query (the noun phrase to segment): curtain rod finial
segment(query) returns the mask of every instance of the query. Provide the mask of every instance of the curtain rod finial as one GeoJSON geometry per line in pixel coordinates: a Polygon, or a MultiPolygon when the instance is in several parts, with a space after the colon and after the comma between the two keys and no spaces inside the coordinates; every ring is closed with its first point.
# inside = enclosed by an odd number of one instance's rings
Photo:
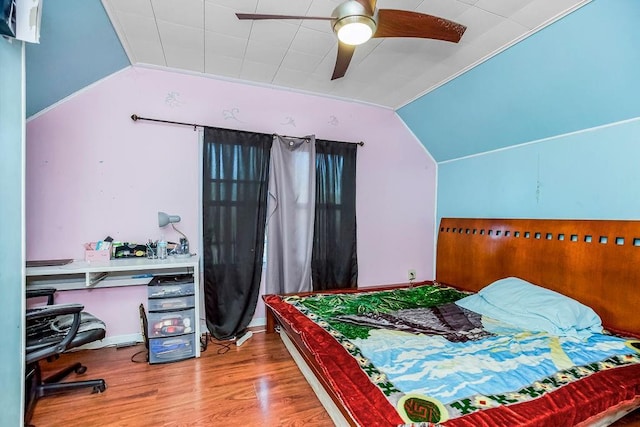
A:
{"type": "Polygon", "coordinates": [[[131,118],[133,121],[137,121],[139,117],[135,114],[133,114],[132,113],[131,118]]]}

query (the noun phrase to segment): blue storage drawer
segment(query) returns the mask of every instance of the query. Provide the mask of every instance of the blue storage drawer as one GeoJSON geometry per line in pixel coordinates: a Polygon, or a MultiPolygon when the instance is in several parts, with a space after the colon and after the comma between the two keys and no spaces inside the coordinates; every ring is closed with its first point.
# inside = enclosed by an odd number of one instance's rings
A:
{"type": "Polygon", "coordinates": [[[196,346],[195,337],[195,333],[190,334],[161,338],[151,338],[149,341],[149,364],[161,363],[165,363],[177,361],[195,357],[196,346]]]}

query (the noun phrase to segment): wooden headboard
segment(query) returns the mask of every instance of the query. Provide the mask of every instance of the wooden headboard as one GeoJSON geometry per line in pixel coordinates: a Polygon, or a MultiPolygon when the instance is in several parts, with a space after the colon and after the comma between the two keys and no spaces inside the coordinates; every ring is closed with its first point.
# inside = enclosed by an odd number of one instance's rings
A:
{"type": "Polygon", "coordinates": [[[436,281],[475,292],[499,278],[515,276],[571,297],[593,308],[601,317],[605,327],[613,331],[640,336],[640,221],[612,220],[488,219],[442,218],[438,235],[436,269],[436,281]]]}

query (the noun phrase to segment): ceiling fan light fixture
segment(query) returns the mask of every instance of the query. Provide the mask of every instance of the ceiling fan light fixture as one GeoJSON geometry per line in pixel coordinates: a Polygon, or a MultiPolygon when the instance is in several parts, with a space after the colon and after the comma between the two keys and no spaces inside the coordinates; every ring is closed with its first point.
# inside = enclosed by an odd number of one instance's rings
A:
{"type": "Polygon", "coordinates": [[[333,29],[340,41],[346,44],[356,46],[364,43],[372,37],[376,28],[376,24],[370,17],[364,16],[348,16],[338,20],[335,24],[333,29]]]}

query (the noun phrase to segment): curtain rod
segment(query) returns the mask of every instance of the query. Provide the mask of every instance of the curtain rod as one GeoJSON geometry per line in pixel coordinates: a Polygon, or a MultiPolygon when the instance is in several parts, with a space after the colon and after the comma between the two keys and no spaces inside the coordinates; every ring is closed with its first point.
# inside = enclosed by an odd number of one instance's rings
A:
{"type": "MultiPolygon", "coordinates": [[[[208,127],[210,126],[194,123],[190,123],[174,121],[157,119],[141,117],[135,114],[131,114],[131,118],[134,122],[139,120],[146,121],[179,125],[185,126],[189,126],[193,127],[194,131],[199,127],[208,127]]],[[[365,146],[363,141],[352,143],[360,146],[365,146]]],[[[296,137],[285,135],[279,135],[281,136],[291,138],[300,138],[296,137]]],[[[299,139],[310,139],[307,137],[302,137],[299,139]]],[[[352,142],[343,142],[346,143],[350,143],[352,142]]]]}

